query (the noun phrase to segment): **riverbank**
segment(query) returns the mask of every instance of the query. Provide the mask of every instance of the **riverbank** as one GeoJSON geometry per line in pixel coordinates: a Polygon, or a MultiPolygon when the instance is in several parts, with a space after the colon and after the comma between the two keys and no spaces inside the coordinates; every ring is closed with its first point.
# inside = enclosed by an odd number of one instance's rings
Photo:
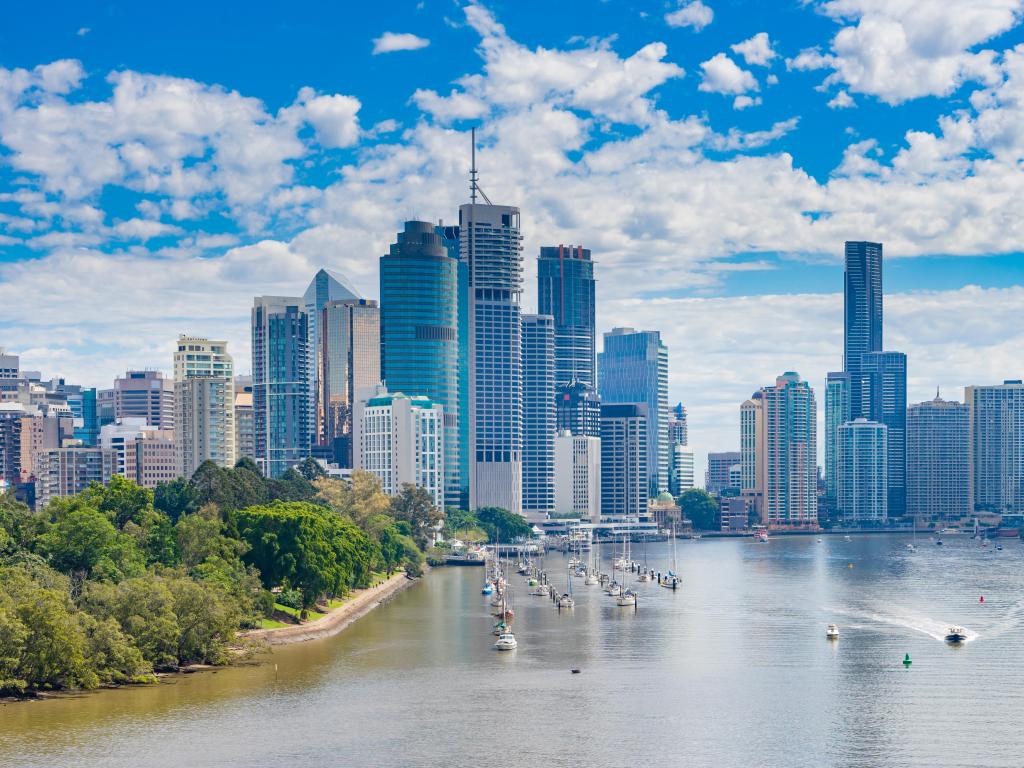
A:
{"type": "Polygon", "coordinates": [[[270,645],[285,645],[330,637],[340,632],[381,604],[390,600],[393,596],[416,583],[419,579],[410,579],[403,572],[392,576],[380,584],[364,590],[355,590],[344,603],[317,620],[304,624],[266,629],[257,629],[240,632],[238,636],[243,639],[264,642],[270,645]]]}

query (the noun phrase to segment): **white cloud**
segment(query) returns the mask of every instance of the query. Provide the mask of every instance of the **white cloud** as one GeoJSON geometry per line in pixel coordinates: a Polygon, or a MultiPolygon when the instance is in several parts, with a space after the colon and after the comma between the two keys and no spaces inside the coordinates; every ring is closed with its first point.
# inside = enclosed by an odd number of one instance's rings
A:
{"type": "Polygon", "coordinates": [[[679,0],[679,7],[674,11],[665,14],[665,22],[672,27],[691,27],[698,32],[707,26],[712,22],[714,15],[712,8],[706,5],[700,0],[679,0]]]}
{"type": "Polygon", "coordinates": [[[77,30],[76,35],[80,37],[83,37],[88,34],[91,30],[89,27],[82,27],[77,30]]]}
{"type": "Polygon", "coordinates": [[[321,146],[332,148],[339,148],[351,146],[357,142],[359,135],[358,113],[361,107],[360,101],[353,97],[340,94],[313,96],[310,88],[300,93],[305,118],[314,128],[321,146]]]}
{"type": "Polygon", "coordinates": [[[761,105],[762,101],[761,97],[753,97],[746,95],[739,95],[734,98],[733,104],[733,108],[737,110],[741,110],[755,106],[761,105]]]}
{"type": "Polygon", "coordinates": [[[430,44],[429,40],[410,33],[402,33],[386,32],[373,40],[373,55],[393,52],[418,50],[426,47],[430,44]]]}
{"type": "Polygon", "coordinates": [[[749,71],[743,69],[724,53],[719,53],[710,59],[700,64],[703,76],[699,89],[706,92],[728,94],[740,94],[750,91],[758,90],[758,82],[749,71]]]}
{"type": "Polygon", "coordinates": [[[767,32],[759,32],[752,37],[737,44],[732,45],[731,49],[736,53],[742,56],[748,65],[767,66],[777,55],[773,49],[767,32]]]}
{"type": "Polygon", "coordinates": [[[856,107],[856,104],[852,97],[845,90],[841,90],[828,102],[827,106],[833,109],[842,109],[856,107]]]}

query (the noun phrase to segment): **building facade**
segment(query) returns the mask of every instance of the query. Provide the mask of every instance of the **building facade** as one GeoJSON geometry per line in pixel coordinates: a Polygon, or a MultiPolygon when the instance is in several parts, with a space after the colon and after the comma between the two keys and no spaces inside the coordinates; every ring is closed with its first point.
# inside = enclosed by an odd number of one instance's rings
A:
{"type": "Polygon", "coordinates": [[[601,513],[601,442],[599,437],[572,434],[563,430],[554,440],[554,510],[561,515],[570,515],[596,523],[600,521],[601,513]]]}
{"type": "Polygon", "coordinates": [[[734,483],[730,473],[732,468],[736,465],[742,465],[742,453],[738,451],[729,451],[725,452],[709,452],[707,458],[708,462],[705,479],[705,490],[709,493],[720,496],[724,490],[734,489],[737,494],[740,490],[740,485],[734,483]]]}
{"type": "Polygon", "coordinates": [[[43,452],[39,457],[36,478],[36,500],[37,508],[42,508],[54,498],[62,498],[80,493],[93,483],[108,484],[113,474],[114,458],[112,453],[101,448],[65,447],[43,452]]]}
{"type": "Polygon", "coordinates": [[[941,399],[937,394],[936,399],[911,405],[907,411],[906,434],[907,444],[906,463],[907,515],[917,521],[930,522],[955,521],[971,513],[972,507],[970,496],[970,407],[965,404],[941,399]]]}
{"type": "Polygon", "coordinates": [[[888,499],[888,513],[890,517],[903,517],[906,509],[906,427],[907,405],[907,358],[903,352],[884,351],[864,353],[861,357],[861,388],[862,406],[861,413],[863,417],[886,425],[888,450],[887,465],[888,499]]]}
{"type": "Polygon", "coordinates": [[[670,495],[678,497],[686,491],[695,487],[695,460],[693,448],[687,445],[677,443],[672,446],[672,476],[674,483],[674,489],[670,495]]]}
{"type": "Polygon", "coordinates": [[[380,262],[381,329],[381,377],[392,390],[425,396],[443,407],[445,423],[445,504],[466,509],[469,502],[469,443],[467,343],[465,294],[468,287],[466,266],[458,259],[459,227],[436,228],[428,222],[408,221],[380,262]]]}
{"type": "Polygon", "coordinates": [[[850,393],[850,374],[845,372],[829,372],[826,379],[825,402],[825,472],[826,496],[833,500],[837,498],[838,490],[838,455],[839,427],[852,420],[850,393]]]}
{"type": "Polygon", "coordinates": [[[606,517],[634,516],[646,513],[649,499],[649,472],[647,463],[648,437],[648,407],[646,403],[603,404],[601,408],[601,514],[606,517]]]}
{"type": "Polygon", "coordinates": [[[234,402],[234,366],[225,341],[182,335],[178,339],[174,355],[175,415],[178,473],[189,479],[203,462],[209,460],[223,467],[232,467],[236,460],[236,444],[234,402]]]}
{"type": "Polygon", "coordinates": [[[389,393],[383,385],[375,388],[376,392],[366,400],[357,400],[354,413],[354,448],[355,468],[371,472],[379,478],[385,493],[395,495],[400,492],[403,484],[413,484],[427,491],[438,508],[444,508],[444,423],[442,406],[423,396],[407,396],[401,393],[389,393]]]}
{"type": "Polygon", "coordinates": [[[538,312],[553,316],[555,351],[555,384],[562,385],[577,381],[593,388],[597,386],[596,371],[596,308],[594,266],[590,250],[576,245],[553,247],[541,247],[538,262],[538,312]]]}
{"type": "Polygon", "coordinates": [[[837,485],[837,509],[845,525],[883,525],[888,519],[887,445],[887,426],[881,423],[859,418],[840,425],[838,432],[838,465],[841,469],[837,485]]]}
{"type": "Polygon", "coordinates": [[[255,460],[256,455],[255,446],[255,429],[253,405],[253,388],[251,376],[236,376],[234,382],[235,397],[234,406],[236,455],[237,459],[248,458],[255,460]]]}
{"type": "Polygon", "coordinates": [[[761,416],[759,424],[762,434],[755,437],[757,457],[762,520],[768,527],[783,528],[817,527],[817,412],[813,389],[794,372],[787,372],[777,378],[775,385],[761,388],[761,416]]]}
{"type": "Polygon", "coordinates": [[[522,510],[528,519],[545,519],[554,508],[554,443],[556,435],[555,364],[555,324],[550,314],[522,315],[523,419],[522,473],[522,510]]]}
{"type": "Polygon", "coordinates": [[[116,424],[104,425],[100,431],[100,447],[112,455],[112,474],[119,474],[146,488],[155,488],[158,484],[171,482],[178,477],[178,456],[175,443],[175,434],[167,430],[158,430],[148,426],[142,419],[128,419],[116,424]]]}
{"type": "Polygon", "coordinates": [[[646,403],[648,408],[648,445],[647,449],[649,482],[647,491],[651,499],[667,489],[670,464],[670,447],[668,437],[669,410],[668,405],[668,352],[657,331],[639,331],[629,328],[616,328],[604,334],[603,350],[599,356],[599,391],[603,404],[646,403]]]}
{"type": "Polygon", "coordinates": [[[555,407],[557,432],[569,431],[573,435],[600,437],[600,412],[601,400],[596,390],[580,382],[570,382],[569,384],[557,385],[555,392],[555,407]]]}
{"type": "Polygon", "coordinates": [[[861,359],[864,353],[882,351],[883,302],[882,279],[883,247],[881,243],[862,241],[846,241],[845,246],[844,300],[844,371],[850,374],[851,419],[868,415],[864,413],[861,389],[861,359]]]}
{"type": "Polygon", "coordinates": [[[173,379],[168,379],[159,371],[127,371],[125,376],[115,379],[114,386],[107,396],[110,404],[110,422],[130,418],[144,418],[146,423],[156,428],[173,430],[175,426],[175,400],[173,379]]]}
{"type": "Polygon", "coordinates": [[[1007,380],[1001,385],[965,387],[965,400],[969,410],[970,491],[974,511],[985,511],[1003,514],[1021,514],[1024,510],[1024,383],[1020,380],[1007,380]]]}

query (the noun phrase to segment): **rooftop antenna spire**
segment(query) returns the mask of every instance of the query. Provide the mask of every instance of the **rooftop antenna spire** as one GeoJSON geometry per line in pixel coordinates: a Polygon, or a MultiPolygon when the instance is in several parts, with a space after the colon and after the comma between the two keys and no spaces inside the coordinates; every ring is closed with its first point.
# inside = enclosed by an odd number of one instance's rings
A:
{"type": "Polygon", "coordinates": [[[488,205],[492,205],[491,201],[479,186],[478,181],[478,174],[475,157],[476,152],[475,131],[475,127],[471,129],[471,167],[470,171],[471,193],[471,203],[476,204],[478,193],[488,205]]]}

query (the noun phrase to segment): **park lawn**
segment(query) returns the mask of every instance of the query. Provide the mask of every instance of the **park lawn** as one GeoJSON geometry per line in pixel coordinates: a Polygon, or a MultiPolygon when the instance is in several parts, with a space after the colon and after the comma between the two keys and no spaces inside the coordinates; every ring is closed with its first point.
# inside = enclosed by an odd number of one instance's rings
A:
{"type": "MultiPolygon", "coordinates": [[[[286,606],[279,603],[275,603],[274,607],[276,611],[292,616],[298,621],[301,610],[286,606]]],[[[307,609],[307,622],[314,621],[323,617],[326,614],[312,609],[307,609]]]]}
{"type": "Polygon", "coordinates": [[[274,619],[264,618],[260,621],[259,628],[262,629],[274,629],[289,626],[293,626],[295,625],[285,623],[274,619]]]}

